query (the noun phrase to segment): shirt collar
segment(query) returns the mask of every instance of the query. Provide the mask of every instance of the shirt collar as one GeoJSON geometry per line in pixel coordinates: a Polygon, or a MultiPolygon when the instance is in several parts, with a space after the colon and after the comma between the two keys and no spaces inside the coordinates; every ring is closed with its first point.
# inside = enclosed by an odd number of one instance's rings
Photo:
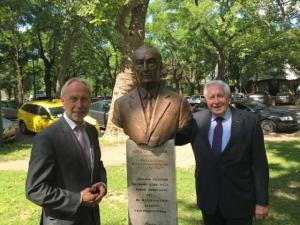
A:
{"type": "MultiPolygon", "coordinates": [[[[77,124],[67,116],[68,115],[64,112],[63,116],[67,123],[71,128],[73,130],[79,125],[77,124]]],[[[84,121],[83,124],[84,126],[84,121]]]]}
{"type": "Polygon", "coordinates": [[[147,94],[150,93],[151,97],[155,99],[156,99],[157,95],[158,95],[159,87],[154,88],[150,90],[149,91],[141,87],[139,87],[138,90],[139,93],[141,98],[144,99],[148,98],[147,97],[147,94]]]}
{"type": "MultiPolygon", "coordinates": [[[[223,117],[223,121],[225,121],[229,119],[232,115],[230,107],[228,107],[225,113],[222,117],[223,117]]],[[[215,120],[217,117],[216,115],[212,114],[211,118],[211,122],[215,120]]]]}

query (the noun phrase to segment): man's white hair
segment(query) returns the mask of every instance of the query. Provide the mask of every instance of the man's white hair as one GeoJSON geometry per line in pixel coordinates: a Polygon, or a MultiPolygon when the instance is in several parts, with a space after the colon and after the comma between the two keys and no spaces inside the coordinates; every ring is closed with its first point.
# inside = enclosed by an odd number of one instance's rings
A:
{"type": "Polygon", "coordinates": [[[92,94],[91,89],[87,81],[86,80],[81,78],[75,77],[76,78],[72,78],[67,81],[63,86],[61,90],[60,96],[63,97],[65,93],[66,88],[72,83],[75,82],[79,82],[85,85],[87,88],[89,92],[91,98],[92,94]]]}
{"type": "Polygon", "coordinates": [[[210,81],[206,83],[205,83],[204,87],[204,91],[203,92],[205,97],[207,97],[207,90],[209,86],[217,85],[222,87],[226,96],[229,96],[231,92],[230,89],[229,85],[223,81],[221,80],[214,80],[210,81]]]}

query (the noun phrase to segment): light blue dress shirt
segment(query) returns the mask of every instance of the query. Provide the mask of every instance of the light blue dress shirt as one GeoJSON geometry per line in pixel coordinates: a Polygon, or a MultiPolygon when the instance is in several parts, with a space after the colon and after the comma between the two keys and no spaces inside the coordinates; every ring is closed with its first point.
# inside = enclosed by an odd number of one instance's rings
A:
{"type": "MultiPolygon", "coordinates": [[[[229,141],[231,134],[232,115],[230,108],[228,106],[228,108],[224,116],[223,115],[222,127],[223,125],[222,143],[222,150],[223,152],[225,148],[229,141]]],[[[211,119],[211,123],[208,135],[210,146],[212,146],[213,134],[215,128],[217,123],[216,122],[216,117],[213,113],[212,115],[211,119]]]]}

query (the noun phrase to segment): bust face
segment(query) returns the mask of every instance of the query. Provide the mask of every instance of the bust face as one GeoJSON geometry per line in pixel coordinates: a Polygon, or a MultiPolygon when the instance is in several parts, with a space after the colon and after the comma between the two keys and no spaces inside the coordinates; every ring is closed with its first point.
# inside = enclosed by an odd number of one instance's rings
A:
{"type": "Polygon", "coordinates": [[[155,48],[148,47],[146,46],[142,46],[135,51],[135,67],[137,74],[137,78],[139,85],[140,85],[147,89],[148,88],[154,87],[158,85],[160,80],[161,64],[162,66],[160,55],[155,48]]]}

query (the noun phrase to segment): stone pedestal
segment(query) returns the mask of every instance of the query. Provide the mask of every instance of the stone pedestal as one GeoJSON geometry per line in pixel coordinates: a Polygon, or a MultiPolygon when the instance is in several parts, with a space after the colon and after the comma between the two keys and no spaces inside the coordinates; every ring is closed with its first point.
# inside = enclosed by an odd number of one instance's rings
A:
{"type": "Polygon", "coordinates": [[[151,147],[144,145],[138,145],[130,139],[126,141],[127,163],[127,174],[128,196],[128,220],[130,225],[177,225],[177,219],[176,188],[176,178],[175,157],[174,140],[170,140],[158,147],[151,147]]]}

